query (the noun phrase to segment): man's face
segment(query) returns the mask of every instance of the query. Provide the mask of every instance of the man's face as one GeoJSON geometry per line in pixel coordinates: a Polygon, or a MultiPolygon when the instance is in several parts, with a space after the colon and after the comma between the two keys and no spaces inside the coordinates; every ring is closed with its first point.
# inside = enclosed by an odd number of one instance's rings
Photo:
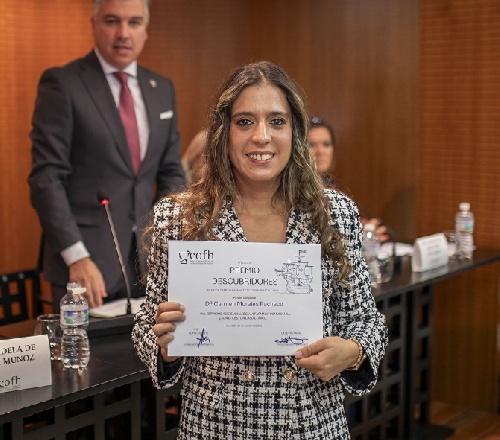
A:
{"type": "Polygon", "coordinates": [[[95,17],[92,18],[93,35],[95,44],[99,52],[108,63],[120,70],[124,69],[131,63],[137,59],[141,52],[147,39],[147,28],[145,4],[143,0],[109,0],[102,3],[95,17]]]}

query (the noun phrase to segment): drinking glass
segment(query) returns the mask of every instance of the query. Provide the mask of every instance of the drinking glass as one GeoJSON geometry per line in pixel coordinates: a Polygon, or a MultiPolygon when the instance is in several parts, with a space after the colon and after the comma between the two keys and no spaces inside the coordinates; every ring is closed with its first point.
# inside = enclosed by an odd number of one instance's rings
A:
{"type": "Polygon", "coordinates": [[[380,283],[384,283],[389,281],[392,277],[394,272],[394,262],[393,257],[386,253],[380,252],[377,256],[379,266],[380,274],[380,283]]]}
{"type": "Polygon", "coordinates": [[[48,335],[51,358],[51,360],[61,360],[61,346],[62,330],[60,324],[60,314],[42,314],[37,317],[36,320],[34,332],[34,335],[41,335],[45,334],[48,335]]]}
{"type": "Polygon", "coordinates": [[[451,259],[455,259],[457,256],[457,245],[456,232],[453,230],[445,230],[443,232],[446,237],[448,245],[448,257],[451,259]]]}

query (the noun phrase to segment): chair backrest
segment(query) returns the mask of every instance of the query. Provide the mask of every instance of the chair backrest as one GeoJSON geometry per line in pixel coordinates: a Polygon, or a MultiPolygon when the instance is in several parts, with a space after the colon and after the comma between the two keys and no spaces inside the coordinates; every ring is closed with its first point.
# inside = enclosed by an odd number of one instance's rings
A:
{"type": "Polygon", "coordinates": [[[0,325],[8,324],[26,320],[32,318],[40,313],[40,308],[39,299],[41,295],[39,272],[33,269],[9,273],[0,274],[0,325]],[[33,312],[30,314],[29,304],[32,308],[33,312]]]}

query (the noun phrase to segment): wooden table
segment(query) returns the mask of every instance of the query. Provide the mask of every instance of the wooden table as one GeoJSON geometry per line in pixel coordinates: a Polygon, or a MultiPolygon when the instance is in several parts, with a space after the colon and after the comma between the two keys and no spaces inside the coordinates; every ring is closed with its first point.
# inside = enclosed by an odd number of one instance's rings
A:
{"type": "MultiPolygon", "coordinates": [[[[451,434],[451,430],[435,428],[430,423],[431,385],[431,354],[433,291],[434,283],[500,260],[500,251],[477,249],[473,261],[455,261],[446,266],[421,273],[411,272],[410,258],[404,257],[398,270],[390,281],[373,290],[377,305],[387,318],[390,335],[387,351],[380,368],[380,380],[369,395],[361,397],[346,396],[346,411],[353,440],[379,439],[424,439],[435,440],[445,438],[451,434]]],[[[153,402],[153,408],[145,413],[155,413],[153,433],[143,438],[175,439],[175,429],[165,429],[164,397],[178,391],[178,387],[165,391],[151,391],[149,374],[136,355],[129,335],[120,330],[118,334],[90,339],[91,355],[87,370],[83,374],[63,369],[59,361],[52,364],[53,382],[51,386],[0,394],[0,424],[7,423],[3,440],[14,439],[66,439],[66,433],[86,426],[92,433],[91,437],[99,440],[107,438],[108,421],[117,417],[123,429],[120,439],[141,439],[141,419],[144,420],[144,410],[141,406],[141,396],[149,385],[149,402],[153,402]],[[36,429],[36,417],[32,425],[33,431],[27,433],[26,428],[32,414],[47,414],[52,418],[52,423],[36,429]]],[[[24,336],[32,334],[34,321],[0,327],[0,336],[24,336]]],[[[95,334],[106,334],[102,329],[95,334]]]]}
{"type": "MultiPolygon", "coordinates": [[[[148,372],[136,354],[128,332],[105,337],[90,338],[90,360],[87,368],[81,372],[71,369],[64,369],[61,362],[52,361],[52,385],[0,394],[0,438],[17,440],[26,439],[65,440],[67,433],[80,430],[80,438],[91,438],[102,440],[112,437],[122,439],[141,439],[141,433],[144,438],[175,439],[176,429],[167,428],[164,399],[178,391],[178,387],[164,391],[153,390],[148,372]],[[144,401],[148,406],[146,411],[144,407],[144,401]],[[110,436],[110,430],[115,433],[110,436]]],[[[34,321],[29,321],[0,327],[0,337],[17,337],[28,336],[33,333],[34,321]]]]}
{"type": "Polygon", "coordinates": [[[430,422],[431,390],[432,373],[431,360],[433,304],[433,288],[435,283],[500,260],[500,250],[476,249],[473,260],[451,261],[448,265],[420,273],[411,271],[411,257],[402,257],[399,267],[390,281],[372,290],[379,309],[386,316],[389,329],[389,344],[379,370],[380,378],[375,388],[369,395],[361,397],[346,396],[346,407],[352,440],[362,440],[375,438],[379,440],[400,439],[438,440],[449,437],[452,433],[451,429],[432,426],[430,422]]]}

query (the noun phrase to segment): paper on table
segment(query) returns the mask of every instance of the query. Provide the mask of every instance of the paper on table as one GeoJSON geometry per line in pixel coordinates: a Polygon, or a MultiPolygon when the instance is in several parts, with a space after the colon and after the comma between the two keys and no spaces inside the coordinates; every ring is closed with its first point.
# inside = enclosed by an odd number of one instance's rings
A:
{"type": "MultiPolygon", "coordinates": [[[[396,256],[401,256],[412,255],[413,251],[413,246],[410,244],[396,242],[395,252],[396,256]]],[[[388,254],[389,255],[393,255],[393,249],[394,243],[392,242],[386,242],[386,243],[381,244],[380,251],[388,254]]]]}
{"type": "MultiPolygon", "coordinates": [[[[89,311],[89,315],[94,317],[107,318],[115,317],[120,316],[126,314],[127,300],[126,298],[122,298],[102,305],[98,307],[92,308],[89,311]]],[[[139,298],[131,298],[131,304],[132,314],[136,314],[144,301],[145,297],[139,298]]]]}
{"type": "MultiPolygon", "coordinates": [[[[0,341],[0,351],[2,354],[0,373],[0,393],[38,387],[43,387],[52,384],[51,364],[50,357],[49,339],[47,335],[38,335],[22,338],[16,338],[0,341]]],[[[17,397],[22,400],[21,396],[17,397]]],[[[0,401],[4,400],[3,396],[0,401]]]]}

